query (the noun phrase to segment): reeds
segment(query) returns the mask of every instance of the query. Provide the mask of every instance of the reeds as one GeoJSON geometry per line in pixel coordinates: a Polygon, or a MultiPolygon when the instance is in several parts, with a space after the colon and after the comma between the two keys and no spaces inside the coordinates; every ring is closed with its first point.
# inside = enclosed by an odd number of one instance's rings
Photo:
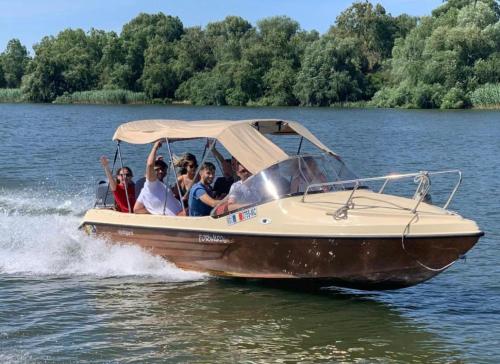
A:
{"type": "Polygon", "coordinates": [[[470,97],[474,107],[483,108],[500,108],[500,84],[499,83],[495,84],[486,84],[483,86],[478,88],[472,92],[470,97]]]}
{"type": "Polygon", "coordinates": [[[117,90],[97,90],[76,92],[71,94],[65,94],[56,98],[52,103],[69,104],[139,104],[148,103],[149,101],[144,92],[134,92],[121,89],[117,90]]]}
{"type": "Polygon", "coordinates": [[[0,89],[0,103],[17,103],[22,102],[24,101],[23,96],[21,89],[0,89]]]}

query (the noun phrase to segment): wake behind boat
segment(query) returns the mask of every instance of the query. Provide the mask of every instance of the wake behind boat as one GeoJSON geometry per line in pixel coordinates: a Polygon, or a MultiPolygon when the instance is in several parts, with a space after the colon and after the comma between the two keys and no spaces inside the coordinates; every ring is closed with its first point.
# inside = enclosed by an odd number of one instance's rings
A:
{"type": "Polygon", "coordinates": [[[442,272],[473,247],[483,234],[474,221],[466,219],[447,209],[461,182],[460,171],[424,172],[360,179],[349,170],[341,158],[300,124],[292,121],[267,120],[213,121],[142,120],[123,124],[116,130],[113,141],[144,145],[160,140],[166,142],[172,167],[171,144],[189,140],[208,141],[205,160],[218,142],[253,175],[240,185],[253,198],[238,201],[237,194],[227,196],[214,208],[209,216],[172,216],[139,214],[119,212],[103,203],[86,212],[81,225],[88,233],[108,237],[112,242],[135,244],[165,258],[181,268],[209,273],[218,276],[269,279],[295,279],[324,281],[334,285],[366,289],[392,289],[416,285],[442,272]],[[458,179],[443,207],[432,205],[428,199],[432,177],[456,174],[458,179]],[[416,180],[417,186],[412,197],[404,197],[384,193],[388,185],[407,179],[416,180]],[[295,135],[299,140],[297,155],[287,153],[269,139],[285,135],[295,135]],[[317,154],[299,153],[305,140],[318,150],[317,154]],[[382,184],[376,191],[371,185],[376,183],[382,184]]]}

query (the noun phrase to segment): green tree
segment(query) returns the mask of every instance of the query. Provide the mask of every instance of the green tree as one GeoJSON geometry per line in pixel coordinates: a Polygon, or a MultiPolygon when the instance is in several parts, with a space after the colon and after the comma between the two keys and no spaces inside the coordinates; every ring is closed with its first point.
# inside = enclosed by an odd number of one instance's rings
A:
{"type": "Polygon", "coordinates": [[[275,106],[292,105],[296,105],[298,102],[293,92],[293,90],[296,80],[296,71],[291,60],[282,60],[278,59],[273,62],[271,67],[264,76],[263,81],[264,94],[260,102],[261,104],[275,106]]]}
{"type": "Polygon", "coordinates": [[[245,105],[252,100],[256,100],[259,93],[259,78],[256,71],[249,62],[243,61],[233,61],[231,62],[219,63],[211,71],[199,73],[181,85],[177,91],[176,98],[180,99],[189,100],[194,104],[207,105],[228,105],[241,106],[245,105]]]}
{"type": "Polygon", "coordinates": [[[97,66],[99,62],[100,54],[99,50],[94,48],[85,32],[80,29],[74,30],[68,29],[53,37],[44,37],[41,42],[34,47],[35,56],[29,67],[29,73],[23,80],[23,90],[29,100],[45,102],[49,102],[65,92],[71,93],[96,88],[99,77],[97,66]]]}
{"type": "Polygon", "coordinates": [[[367,61],[363,54],[358,40],[354,38],[337,38],[330,36],[326,36],[312,44],[307,48],[294,90],[296,96],[302,105],[324,106],[339,102],[355,101],[363,99],[366,80],[363,71],[367,61]]]}
{"type": "Polygon", "coordinates": [[[2,64],[1,55],[0,56],[0,88],[4,88],[6,83],[5,82],[4,73],[2,64]]]}
{"type": "Polygon", "coordinates": [[[16,88],[20,87],[22,77],[24,74],[29,61],[28,54],[25,45],[24,47],[18,39],[13,39],[8,42],[5,52],[2,53],[1,58],[3,73],[6,88],[16,88]]]}
{"type": "Polygon", "coordinates": [[[145,63],[143,73],[139,81],[140,81],[146,94],[150,98],[173,98],[174,94],[179,82],[178,81],[176,73],[172,64],[174,59],[174,47],[172,43],[168,43],[157,37],[151,41],[145,53],[145,63]]]}
{"type": "Polygon", "coordinates": [[[173,60],[172,66],[176,73],[178,79],[182,82],[188,79],[198,72],[207,71],[211,69],[215,66],[215,58],[209,41],[204,31],[199,27],[194,27],[192,28],[187,28],[179,41],[175,43],[174,52],[175,50],[175,60],[173,60]]]}
{"type": "Polygon", "coordinates": [[[242,50],[245,46],[245,41],[250,37],[252,37],[255,31],[249,22],[240,17],[232,16],[228,16],[223,21],[208,23],[206,30],[206,35],[212,49],[216,62],[228,62],[241,60],[242,50]]]}
{"type": "Polygon", "coordinates": [[[123,48],[125,52],[125,65],[128,67],[122,68],[122,71],[130,71],[129,80],[128,89],[135,90],[141,90],[142,82],[138,80],[141,78],[143,72],[145,59],[145,53],[153,39],[159,39],[164,42],[169,43],[180,39],[184,31],[182,23],[178,17],[167,16],[161,12],[157,14],[148,14],[142,13],[124,25],[120,36],[123,42],[123,48]]]}
{"type": "Polygon", "coordinates": [[[497,5],[488,0],[469,1],[451,0],[434,11],[432,17],[424,17],[417,27],[412,30],[405,39],[399,39],[394,46],[391,63],[390,80],[392,87],[385,87],[374,99],[374,104],[386,105],[389,100],[401,100],[395,106],[456,108],[461,105],[465,107],[470,104],[466,95],[485,82],[498,82],[499,76],[497,54],[500,50],[500,15],[497,5]],[[407,96],[407,87],[414,88],[411,99],[394,95],[401,92],[407,96]],[[440,87],[449,91],[441,92],[440,87]],[[421,91],[421,98],[416,94],[421,91]]]}
{"type": "Polygon", "coordinates": [[[128,89],[129,85],[134,84],[132,70],[125,62],[126,54],[124,48],[122,39],[114,32],[108,33],[102,49],[102,56],[98,66],[100,70],[99,88],[106,89],[128,89]]]}

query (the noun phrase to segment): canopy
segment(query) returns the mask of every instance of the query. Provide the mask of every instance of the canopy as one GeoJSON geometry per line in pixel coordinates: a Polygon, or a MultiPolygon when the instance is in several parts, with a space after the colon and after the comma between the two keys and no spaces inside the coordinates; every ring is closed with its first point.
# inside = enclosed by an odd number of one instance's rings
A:
{"type": "Polygon", "coordinates": [[[215,138],[227,149],[229,153],[241,162],[248,170],[254,174],[272,165],[288,158],[287,154],[262,134],[299,134],[322,150],[335,155],[304,127],[298,123],[282,120],[270,119],[256,120],[250,120],[231,121],[225,120],[185,121],[177,120],[144,120],[131,122],[120,125],[114,134],[113,139],[135,144],[146,144],[162,139],[167,139],[171,141],[200,138],[215,138]]]}

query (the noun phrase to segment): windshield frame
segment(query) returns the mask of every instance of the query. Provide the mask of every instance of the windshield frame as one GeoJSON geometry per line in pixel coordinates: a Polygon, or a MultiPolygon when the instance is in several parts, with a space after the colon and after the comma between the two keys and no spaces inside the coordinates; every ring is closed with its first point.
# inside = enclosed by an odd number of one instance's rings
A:
{"type": "Polygon", "coordinates": [[[309,188],[307,194],[324,193],[339,190],[352,189],[353,186],[340,184],[335,186],[327,186],[327,183],[357,179],[356,175],[350,170],[339,156],[326,153],[318,153],[316,154],[304,154],[292,156],[265,169],[256,174],[249,177],[243,182],[235,182],[227,196],[211,211],[210,216],[214,218],[221,217],[273,201],[295,196],[303,196],[309,185],[325,184],[325,186],[309,188]],[[232,201],[242,196],[247,200],[240,204],[232,201]],[[303,180],[294,184],[294,178],[303,180]]]}

